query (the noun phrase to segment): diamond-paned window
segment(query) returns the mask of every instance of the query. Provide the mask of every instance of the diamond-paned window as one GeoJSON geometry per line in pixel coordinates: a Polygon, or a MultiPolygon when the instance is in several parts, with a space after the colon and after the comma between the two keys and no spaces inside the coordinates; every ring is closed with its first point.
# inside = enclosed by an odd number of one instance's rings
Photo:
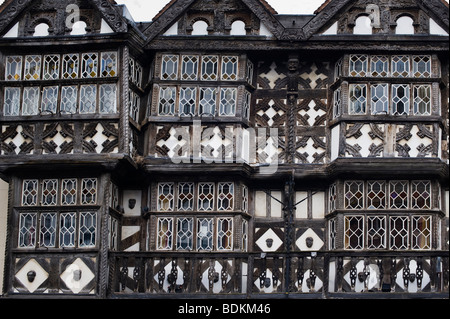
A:
{"type": "Polygon", "coordinates": [[[35,115],[39,114],[39,107],[40,91],[39,87],[25,87],[23,90],[22,114],[23,115],[35,115]]]}
{"type": "Polygon", "coordinates": [[[363,77],[367,75],[368,71],[368,56],[366,55],[350,55],[349,64],[349,75],[353,77],[363,77]]]}
{"type": "Polygon", "coordinates": [[[43,206],[53,206],[57,205],[58,185],[58,180],[56,179],[47,179],[42,181],[42,197],[41,201],[43,206]]]}
{"type": "Polygon", "coordinates": [[[410,86],[405,84],[393,84],[392,87],[392,111],[393,115],[405,115],[409,114],[410,106],[410,86]]]}
{"type": "Polygon", "coordinates": [[[364,207],[364,182],[362,181],[346,181],[345,184],[345,190],[344,205],[345,209],[363,209],[364,207]]]}
{"type": "Polygon", "coordinates": [[[66,114],[75,114],[77,110],[78,86],[64,86],[62,87],[61,96],[61,104],[60,109],[61,113],[66,114]]]}
{"type": "Polygon", "coordinates": [[[161,79],[166,80],[176,80],[178,77],[178,72],[179,56],[177,55],[163,55],[162,60],[161,79]]]}
{"type": "Polygon", "coordinates": [[[20,112],[20,94],[21,96],[20,88],[16,87],[6,87],[4,91],[4,103],[3,112],[4,116],[19,116],[20,112]]]}
{"type": "Polygon", "coordinates": [[[192,250],[193,248],[193,218],[178,218],[177,221],[177,232],[176,249],[187,250],[192,250]]]}
{"type": "Polygon", "coordinates": [[[220,98],[219,115],[222,116],[234,116],[236,112],[237,93],[237,89],[235,88],[221,88],[220,93],[220,98]]]}
{"type": "Polygon", "coordinates": [[[221,73],[221,79],[227,81],[236,81],[238,76],[238,60],[239,60],[237,56],[223,56],[222,58],[221,73]]]}
{"type": "Polygon", "coordinates": [[[83,78],[92,78],[97,77],[98,73],[98,54],[96,53],[85,53],[83,54],[82,55],[81,76],[83,78]]]}
{"type": "Polygon", "coordinates": [[[387,56],[371,56],[370,73],[371,77],[385,77],[389,75],[389,57],[387,56]]]}
{"type": "Polygon", "coordinates": [[[349,87],[349,114],[354,115],[362,114],[366,114],[367,104],[367,86],[363,84],[351,84],[349,87]]]}
{"type": "Polygon", "coordinates": [[[129,96],[129,101],[130,109],[129,107],[130,117],[136,122],[138,122],[139,118],[140,104],[140,99],[139,95],[132,91],[130,91],[128,92],[129,96]]]}
{"type": "Polygon", "coordinates": [[[199,57],[196,55],[183,55],[182,58],[181,79],[184,80],[197,80],[198,74],[199,61],[199,57]]]}
{"type": "Polygon", "coordinates": [[[217,221],[217,250],[232,250],[233,246],[233,218],[218,218],[217,221]]]}
{"type": "Polygon", "coordinates": [[[386,207],[386,183],[383,181],[369,181],[367,184],[367,205],[368,209],[385,209],[386,207]]]}
{"type": "Polygon", "coordinates": [[[201,211],[209,211],[214,210],[214,196],[215,190],[214,183],[199,183],[198,186],[198,210],[201,211]]]}
{"type": "Polygon", "coordinates": [[[117,88],[116,84],[101,84],[99,90],[99,101],[100,99],[99,107],[99,112],[102,114],[113,114],[117,112],[117,88]]]}
{"type": "Polygon", "coordinates": [[[344,223],[344,249],[364,249],[364,216],[345,216],[344,223]]]}
{"type": "Polygon", "coordinates": [[[334,211],[337,207],[337,187],[335,183],[331,185],[330,185],[328,194],[329,198],[329,208],[328,206],[329,212],[330,212],[334,211]]]}
{"type": "Polygon", "coordinates": [[[405,216],[390,216],[390,249],[408,249],[409,237],[409,218],[405,216]]]}
{"type": "Polygon", "coordinates": [[[61,204],[64,205],[75,205],[77,202],[77,179],[63,179],[61,183],[61,204]]]}
{"type": "Polygon", "coordinates": [[[42,113],[46,113],[55,114],[57,113],[59,87],[57,86],[52,86],[48,87],[44,87],[42,92],[41,109],[42,113]]]}
{"type": "Polygon", "coordinates": [[[62,78],[65,79],[73,79],[78,78],[79,70],[79,55],[77,54],[66,54],[63,56],[62,69],[62,78]]]}
{"type": "Polygon", "coordinates": [[[247,60],[246,77],[246,82],[252,85],[253,83],[254,68],[254,64],[249,60],[247,60]]]}
{"type": "Polygon", "coordinates": [[[249,191],[247,186],[243,185],[242,188],[242,211],[246,213],[248,213],[249,201],[249,191]]]}
{"type": "Polygon", "coordinates": [[[419,78],[427,78],[431,77],[431,56],[413,56],[413,73],[414,77],[419,78]]]}
{"type": "Polygon", "coordinates": [[[95,178],[83,178],[81,182],[81,204],[84,205],[91,205],[96,204],[97,200],[97,179],[95,178]]]}
{"type": "Polygon", "coordinates": [[[213,219],[209,218],[198,218],[197,221],[197,250],[213,250],[213,219]]]}
{"type": "Polygon", "coordinates": [[[26,80],[39,80],[40,78],[41,66],[41,56],[39,55],[28,55],[26,56],[25,57],[24,78],[26,80]]]}
{"type": "Polygon", "coordinates": [[[97,214],[89,212],[84,212],[80,214],[79,240],[79,247],[95,247],[96,243],[97,221],[97,214]]]}
{"type": "Polygon", "coordinates": [[[378,114],[388,114],[389,112],[389,97],[388,90],[389,86],[386,84],[378,84],[376,85],[371,85],[371,111],[373,115],[378,114]]]}
{"type": "Polygon", "coordinates": [[[22,206],[35,206],[39,203],[37,201],[38,191],[38,187],[39,181],[37,180],[24,180],[23,182],[22,195],[22,206]]]}
{"type": "Polygon", "coordinates": [[[429,85],[414,85],[413,88],[413,99],[414,107],[413,109],[414,115],[431,115],[431,86],[429,85]]]}
{"type": "Polygon", "coordinates": [[[159,105],[158,109],[159,111],[159,115],[175,115],[176,92],[176,87],[162,87],[161,89],[160,87],[159,100],[159,105]]]}
{"type": "Polygon", "coordinates": [[[158,211],[173,211],[174,209],[174,184],[172,183],[161,183],[159,184],[158,185],[158,211]]]}
{"type": "Polygon", "coordinates": [[[214,81],[218,80],[218,63],[219,57],[214,55],[212,56],[203,56],[202,58],[201,79],[202,80],[210,81],[214,81]]]}
{"type": "Polygon", "coordinates": [[[391,63],[392,76],[395,77],[408,77],[410,74],[410,57],[408,56],[392,56],[391,63]]]}
{"type": "Polygon", "coordinates": [[[416,209],[431,209],[431,181],[411,181],[411,208],[416,209]]]}
{"type": "Polygon", "coordinates": [[[59,78],[60,68],[60,56],[58,55],[45,55],[43,61],[43,79],[46,80],[52,80],[57,79],[59,78]]]}
{"type": "Polygon", "coordinates": [[[20,81],[22,77],[22,57],[20,56],[8,56],[6,57],[5,76],[5,80],[10,81],[20,81]]]}
{"type": "Polygon", "coordinates": [[[218,210],[225,210],[229,211],[234,209],[234,183],[218,183],[218,210]]]}
{"type": "Polygon", "coordinates": [[[367,249],[382,249],[386,248],[386,241],[387,225],[386,216],[367,216],[367,249]]]}
{"type": "Polygon", "coordinates": [[[114,77],[118,75],[117,66],[117,52],[102,52],[101,54],[101,58],[100,75],[103,77],[114,77]]]}
{"type": "Polygon", "coordinates": [[[56,239],[57,221],[57,217],[56,213],[42,213],[40,217],[40,228],[39,245],[42,247],[56,247],[56,239]]]}
{"type": "Polygon", "coordinates": [[[157,249],[160,250],[170,250],[172,249],[173,241],[173,218],[158,218],[157,229],[157,249]]]}
{"type": "Polygon", "coordinates": [[[19,231],[18,246],[21,248],[26,248],[35,247],[36,242],[37,222],[37,213],[23,213],[19,215],[19,231]]]}
{"type": "Polygon", "coordinates": [[[251,99],[251,93],[249,93],[246,89],[244,92],[243,108],[242,115],[243,118],[248,120],[250,117],[251,99]]]}
{"type": "Polygon", "coordinates": [[[200,114],[203,115],[208,115],[213,116],[215,115],[216,101],[216,89],[214,88],[201,88],[200,91],[200,114]]]}
{"type": "Polygon", "coordinates": [[[389,207],[392,209],[407,209],[408,207],[408,182],[406,181],[390,181],[389,186],[389,207]]]}
{"type": "Polygon", "coordinates": [[[337,229],[337,218],[333,218],[329,220],[328,225],[328,234],[329,242],[328,240],[329,245],[329,249],[336,249],[336,245],[337,229]]]}
{"type": "Polygon", "coordinates": [[[341,88],[339,88],[334,91],[334,103],[333,112],[334,118],[335,118],[339,117],[342,113],[342,107],[341,92],[341,88]]]}
{"type": "Polygon", "coordinates": [[[193,116],[195,115],[195,111],[197,96],[197,88],[187,87],[183,87],[180,89],[179,98],[179,112],[180,116],[193,116]]]}
{"type": "Polygon", "coordinates": [[[431,230],[432,220],[431,216],[412,216],[412,238],[411,249],[431,249],[431,244],[432,238],[431,236],[432,232],[431,230]]]}
{"type": "Polygon", "coordinates": [[[80,88],[80,100],[79,113],[82,114],[91,114],[96,112],[97,98],[97,86],[95,85],[81,85],[80,88]]]}
{"type": "Polygon", "coordinates": [[[59,241],[59,245],[61,248],[66,247],[75,247],[76,224],[76,213],[70,212],[68,213],[62,213],[60,216],[60,220],[59,241]]]}
{"type": "Polygon", "coordinates": [[[178,210],[181,211],[192,211],[194,208],[194,183],[190,183],[188,182],[186,183],[179,183],[178,186],[178,210]]]}

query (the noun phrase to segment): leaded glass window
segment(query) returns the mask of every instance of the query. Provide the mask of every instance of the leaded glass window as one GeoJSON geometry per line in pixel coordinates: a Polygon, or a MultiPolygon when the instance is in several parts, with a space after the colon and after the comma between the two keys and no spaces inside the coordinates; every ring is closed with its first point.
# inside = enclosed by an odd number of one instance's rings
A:
{"type": "Polygon", "coordinates": [[[426,78],[431,77],[431,56],[413,56],[413,73],[414,77],[419,78],[426,78]]]}
{"type": "Polygon", "coordinates": [[[349,103],[349,114],[354,115],[362,114],[366,114],[367,102],[367,86],[362,84],[351,84],[349,90],[350,88],[349,95],[350,100],[349,103]]]}
{"type": "Polygon", "coordinates": [[[60,68],[60,56],[58,55],[45,55],[44,57],[43,78],[45,80],[50,80],[57,79],[59,78],[60,68]]]}
{"type": "Polygon", "coordinates": [[[97,98],[97,86],[95,85],[81,85],[80,88],[80,105],[79,110],[80,114],[86,114],[91,113],[91,114],[96,112],[97,98]]]}
{"type": "Polygon", "coordinates": [[[197,250],[213,250],[213,219],[209,218],[201,218],[197,219],[197,250]]]}
{"type": "Polygon", "coordinates": [[[367,219],[367,249],[382,249],[386,248],[386,235],[387,229],[386,220],[386,216],[368,216],[367,219]]]}
{"type": "Polygon", "coordinates": [[[330,218],[328,225],[329,243],[329,249],[336,249],[336,245],[337,229],[337,220],[336,218],[332,218],[331,220],[330,218]]]}
{"type": "Polygon", "coordinates": [[[61,248],[68,247],[75,247],[76,222],[76,213],[71,212],[69,213],[62,213],[60,217],[60,222],[59,241],[59,245],[61,248]]]}
{"type": "Polygon", "coordinates": [[[179,106],[179,110],[180,116],[193,116],[195,115],[195,111],[197,96],[197,88],[185,87],[180,89],[179,106]]]}
{"type": "Polygon", "coordinates": [[[413,87],[414,109],[414,115],[431,115],[431,86],[429,85],[414,85],[413,87]]]}
{"type": "Polygon", "coordinates": [[[4,107],[3,112],[4,116],[19,116],[20,112],[20,88],[16,87],[6,87],[4,91],[4,107]]]}
{"type": "Polygon", "coordinates": [[[194,208],[194,183],[179,183],[178,186],[178,210],[181,211],[192,211],[194,208]]]}
{"type": "Polygon", "coordinates": [[[363,209],[364,207],[364,182],[362,181],[346,181],[345,184],[345,192],[344,205],[345,209],[363,209]]]}
{"type": "Polygon", "coordinates": [[[38,87],[25,87],[23,90],[22,112],[22,115],[35,115],[39,114],[39,105],[40,91],[38,87]]]}
{"type": "Polygon", "coordinates": [[[392,86],[392,109],[393,115],[405,115],[409,114],[410,104],[410,86],[405,84],[395,84],[393,85],[392,86]]]}
{"type": "Polygon", "coordinates": [[[431,181],[411,181],[411,208],[416,209],[431,209],[431,181]]]}
{"type": "Polygon", "coordinates": [[[385,77],[389,75],[389,57],[385,56],[372,56],[371,59],[371,71],[370,75],[373,77],[385,77]]]}
{"type": "Polygon", "coordinates": [[[79,242],[79,247],[95,247],[96,243],[97,218],[97,214],[89,212],[84,212],[80,214],[79,242]]]}
{"type": "Polygon", "coordinates": [[[388,114],[389,112],[389,104],[388,85],[386,84],[378,84],[376,85],[371,85],[371,108],[372,114],[388,114]]]}
{"type": "Polygon", "coordinates": [[[157,249],[160,250],[171,250],[172,248],[173,234],[173,218],[158,218],[157,235],[157,249]]]}
{"type": "Polygon", "coordinates": [[[233,210],[234,206],[234,183],[218,183],[218,210],[233,210]]]}
{"type": "Polygon", "coordinates": [[[245,89],[244,94],[244,99],[242,115],[243,118],[248,120],[250,117],[251,99],[251,94],[247,91],[245,89]]]}
{"type": "Polygon", "coordinates": [[[77,201],[77,179],[63,179],[61,183],[61,204],[64,205],[75,205],[77,201]]]}
{"type": "Polygon", "coordinates": [[[102,84],[104,85],[100,85],[99,96],[100,101],[99,106],[99,112],[102,114],[112,114],[117,112],[117,95],[116,84],[102,84]]]}
{"type": "Polygon", "coordinates": [[[176,80],[178,76],[178,70],[179,56],[177,55],[163,55],[162,60],[162,64],[161,79],[164,80],[176,80]]]}
{"type": "Polygon", "coordinates": [[[67,79],[73,79],[78,78],[79,68],[79,58],[78,54],[66,54],[63,56],[62,73],[62,78],[67,79]]]}
{"type": "Polygon", "coordinates": [[[330,184],[329,191],[329,195],[328,193],[329,199],[329,212],[330,212],[334,211],[337,207],[337,187],[335,183],[331,185],[330,184]]]}
{"type": "Polygon", "coordinates": [[[40,78],[41,64],[41,56],[39,55],[26,55],[25,58],[24,79],[27,80],[39,80],[40,78]]]}
{"type": "Polygon", "coordinates": [[[10,81],[17,81],[21,80],[22,76],[22,57],[20,56],[7,56],[6,59],[5,76],[5,80],[10,81]]]}
{"type": "Polygon", "coordinates": [[[221,73],[222,73],[221,79],[223,80],[230,81],[235,81],[237,80],[238,72],[238,57],[236,56],[223,56],[222,59],[221,73]]]}
{"type": "Polygon", "coordinates": [[[38,185],[39,181],[37,180],[24,180],[23,182],[22,195],[22,205],[25,206],[36,206],[37,204],[38,189],[38,185]]]}
{"type": "Polygon", "coordinates": [[[342,113],[342,107],[341,92],[341,88],[339,88],[334,91],[334,106],[333,110],[334,118],[335,118],[339,117],[342,113]]]}
{"type": "Polygon", "coordinates": [[[158,185],[158,211],[173,211],[174,209],[174,184],[172,183],[161,183],[159,184],[158,185]]]}
{"type": "Polygon", "coordinates": [[[198,186],[198,210],[201,211],[209,211],[214,210],[214,192],[215,190],[214,183],[199,183],[198,186]]]}
{"type": "Polygon", "coordinates": [[[233,218],[218,218],[217,221],[217,250],[232,250],[233,246],[233,218]]]}
{"type": "Polygon", "coordinates": [[[407,209],[408,207],[408,182],[406,181],[390,181],[389,186],[389,207],[392,209],[407,209]]]}
{"type": "Polygon", "coordinates": [[[218,80],[218,60],[219,60],[218,56],[211,56],[202,56],[202,61],[201,80],[211,81],[215,81],[218,80]]]}
{"type": "Polygon", "coordinates": [[[344,223],[345,223],[344,234],[344,249],[364,249],[364,216],[345,216],[344,223]]]}
{"type": "Polygon", "coordinates": [[[410,73],[410,57],[408,56],[393,56],[391,60],[391,62],[392,76],[397,77],[408,77],[410,73]]]}
{"type": "Polygon", "coordinates": [[[193,248],[193,219],[191,218],[178,218],[177,221],[177,239],[176,248],[179,249],[188,250],[192,250],[193,248]]]}
{"type": "Polygon", "coordinates": [[[174,87],[167,87],[163,88],[160,88],[159,101],[159,115],[175,115],[176,90],[176,88],[174,87]]]}
{"type": "Polygon", "coordinates": [[[432,220],[431,216],[412,216],[412,249],[431,249],[431,242],[432,238],[431,236],[432,232],[431,230],[432,220]]]}
{"type": "Polygon", "coordinates": [[[219,115],[224,116],[234,116],[236,111],[237,92],[237,88],[222,88],[220,92],[220,100],[219,115]]]}
{"type": "Polygon", "coordinates": [[[214,88],[201,88],[200,91],[200,114],[203,115],[208,115],[213,116],[215,115],[216,101],[216,89],[214,88]]]}
{"type": "Polygon", "coordinates": [[[41,201],[43,206],[53,206],[57,205],[58,184],[58,180],[54,179],[47,179],[42,181],[42,197],[41,201]]]}
{"type": "Polygon", "coordinates": [[[390,249],[408,249],[409,235],[409,218],[405,216],[390,216],[390,249]]]}
{"type": "Polygon", "coordinates": [[[98,73],[98,54],[96,53],[83,53],[82,56],[81,77],[84,78],[92,78],[97,77],[98,73]]]}
{"type": "Polygon", "coordinates": [[[75,114],[77,110],[77,106],[78,88],[77,86],[64,86],[62,87],[61,98],[61,104],[60,109],[61,113],[66,114],[75,114]]]}
{"type": "Polygon", "coordinates": [[[40,221],[40,236],[39,243],[41,247],[55,247],[56,243],[56,235],[57,221],[57,217],[56,213],[42,213],[40,221]]]}
{"type": "Polygon", "coordinates": [[[59,87],[57,86],[51,86],[49,87],[45,87],[43,88],[41,105],[41,109],[42,113],[48,113],[55,114],[57,113],[58,99],[58,95],[59,87]]]}
{"type": "Polygon", "coordinates": [[[37,220],[37,213],[23,213],[19,215],[19,233],[18,246],[21,248],[26,248],[35,247],[36,242],[37,220]]]}
{"type": "Polygon", "coordinates": [[[199,57],[195,55],[183,55],[182,58],[181,79],[184,80],[197,80],[198,72],[199,61],[199,57]]]}
{"type": "Polygon", "coordinates": [[[350,55],[349,64],[349,75],[353,77],[363,77],[367,75],[368,69],[368,56],[366,55],[350,55]]]}
{"type": "Polygon", "coordinates": [[[367,205],[368,209],[382,209],[386,208],[386,183],[383,181],[369,181],[367,184],[367,205]]]}
{"type": "Polygon", "coordinates": [[[85,205],[96,204],[97,194],[97,179],[95,178],[83,178],[81,182],[81,204],[85,205]]]}
{"type": "Polygon", "coordinates": [[[101,64],[100,75],[103,77],[114,77],[118,75],[117,66],[117,52],[104,52],[102,53],[101,54],[101,64]]]}

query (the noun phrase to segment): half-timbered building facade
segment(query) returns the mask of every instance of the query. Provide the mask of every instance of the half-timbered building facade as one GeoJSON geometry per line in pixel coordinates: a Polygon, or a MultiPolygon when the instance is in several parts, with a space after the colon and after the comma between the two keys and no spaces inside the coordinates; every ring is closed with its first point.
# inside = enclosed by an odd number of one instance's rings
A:
{"type": "Polygon", "coordinates": [[[111,0],[6,0],[0,7],[0,176],[8,184],[6,212],[1,212],[5,242],[3,297],[181,298],[362,298],[448,298],[449,271],[448,230],[449,213],[448,162],[449,14],[447,2],[439,0],[327,0],[313,15],[280,15],[264,0],[171,0],[151,22],[134,22],[127,9],[111,0]]]}

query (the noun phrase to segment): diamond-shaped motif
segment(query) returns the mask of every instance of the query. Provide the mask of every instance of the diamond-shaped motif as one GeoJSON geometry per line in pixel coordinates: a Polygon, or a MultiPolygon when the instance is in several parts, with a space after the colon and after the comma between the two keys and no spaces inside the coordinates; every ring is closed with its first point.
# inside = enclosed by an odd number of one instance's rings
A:
{"type": "Polygon", "coordinates": [[[95,275],[85,263],[79,258],[67,267],[60,277],[68,288],[75,294],[79,294],[95,277],[95,275]]]}
{"type": "Polygon", "coordinates": [[[324,244],[324,243],[320,237],[310,228],[309,228],[297,239],[296,244],[298,248],[302,251],[317,251],[321,249],[324,244]]]}
{"type": "Polygon", "coordinates": [[[262,251],[267,252],[271,252],[275,251],[279,249],[283,243],[283,242],[278,236],[272,229],[268,229],[256,242],[256,244],[262,251]]]}
{"type": "Polygon", "coordinates": [[[48,272],[44,270],[42,266],[41,266],[36,260],[32,259],[26,263],[16,274],[16,279],[20,281],[23,285],[30,293],[34,293],[47,279],[49,276],[48,272]]]}

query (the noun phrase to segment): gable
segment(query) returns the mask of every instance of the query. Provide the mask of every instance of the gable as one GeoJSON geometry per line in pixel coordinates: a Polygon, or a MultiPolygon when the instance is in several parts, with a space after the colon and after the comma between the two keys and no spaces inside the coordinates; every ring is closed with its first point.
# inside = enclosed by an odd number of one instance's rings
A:
{"type": "Polygon", "coordinates": [[[448,30],[448,4],[443,0],[402,0],[396,1],[380,0],[367,2],[363,0],[354,1],[342,0],[327,0],[316,12],[316,16],[307,24],[303,28],[305,40],[314,35],[320,35],[379,34],[434,34],[436,29],[435,24],[441,29],[448,30]],[[410,21],[410,26],[402,25],[404,19],[410,21]]]}
{"type": "Polygon", "coordinates": [[[114,6],[115,2],[112,0],[105,1],[99,0],[57,0],[49,1],[41,0],[37,1],[27,0],[8,0],[2,5],[0,13],[2,17],[0,20],[0,36],[13,37],[22,37],[33,36],[36,32],[36,27],[44,25],[46,35],[70,35],[74,28],[80,25],[84,32],[88,34],[102,33],[127,32],[127,23],[118,9],[114,6]],[[78,20],[79,24],[75,24],[78,20]]]}
{"type": "Polygon", "coordinates": [[[275,17],[276,11],[264,0],[173,0],[155,16],[154,21],[144,32],[147,37],[149,42],[158,35],[198,35],[195,24],[203,24],[203,34],[216,35],[235,35],[233,31],[235,21],[241,22],[241,29],[246,28],[241,35],[267,35],[276,37],[280,37],[284,31],[284,27],[275,17]]]}

